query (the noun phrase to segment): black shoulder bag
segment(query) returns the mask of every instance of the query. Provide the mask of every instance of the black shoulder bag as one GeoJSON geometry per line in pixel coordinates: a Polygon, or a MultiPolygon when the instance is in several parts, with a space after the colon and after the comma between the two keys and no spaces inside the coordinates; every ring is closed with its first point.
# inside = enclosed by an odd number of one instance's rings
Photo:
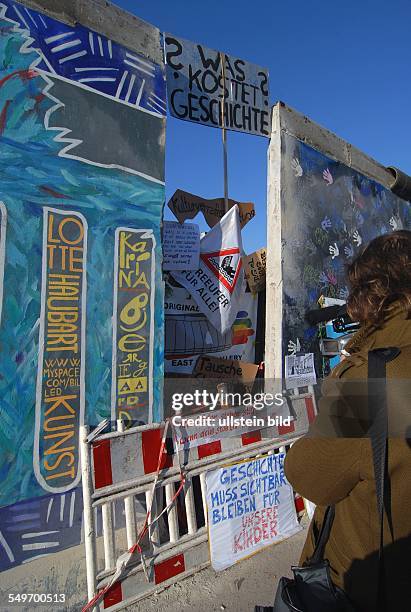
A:
{"type": "MultiPolygon", "coordinates": [[[[335,514],[335,506],[329,506],[326,510],[323,522],[313,555],[302,567],[292,567],[293,579],[284,577],[280,579],[273,607],[256,606],[254,612],[355,612],[355,609],[344,592],[333,584],[330,577],[329,563],[324,557],[325,548],[329,538],[335,514]]],[[[373,457],[378,515],[380,519],[380,535],[379,556],[378,595],[375,609],[379,612],[386,612],[383,557],[383,528],[384,502],[388,502],[385,485],[388,479],[388,419],[386,399],[386,363],[396,358],[400,351],[396,348],[370,350],[368,357],[368,390],[369,414],[371,425],[370,434],[373,457]]]]}

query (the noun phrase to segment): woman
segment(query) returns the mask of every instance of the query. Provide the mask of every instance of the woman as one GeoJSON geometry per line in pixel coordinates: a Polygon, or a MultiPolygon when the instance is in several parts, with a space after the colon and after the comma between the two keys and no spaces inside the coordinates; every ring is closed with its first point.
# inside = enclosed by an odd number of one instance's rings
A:
{"type": "Polygon", "coordinates": [[[345,591],[358,612],[375,612],[378,608],[378,558],[380,531],[371,445],[367,408],[367,362],[369,350],[396,346],[400,351],[399,355],[387,365],[387,404],[389,420],[389,451],[388,470],[391,493],[391,510],[384,516],[384,587],[387,612],[411,610],[411,311],[411,231],[399,231],[374,239],[364,251],[347,269],[351,291],[346,305],[351,320],[361,322],[361,327],[345,348],[348,354],[324,382],[318,417],[310,428],[308,435],[296,442],[287,454],[285,469],[288,480],[299,493],[317,505],[302,554],[301,564],[312,555],[326,505],[335,505],[335,519],[325,553],[329,562],[333,582],[345,591]]]}

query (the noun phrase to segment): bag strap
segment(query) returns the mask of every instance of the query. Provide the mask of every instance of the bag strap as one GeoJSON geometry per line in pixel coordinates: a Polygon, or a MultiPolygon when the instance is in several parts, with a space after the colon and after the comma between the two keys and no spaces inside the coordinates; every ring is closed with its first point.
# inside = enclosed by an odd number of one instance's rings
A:
{"type": "MultiPolygon", "coordinates": [[[[378,592],[378,604],[381,610],[385,610],[384,575],[383,554],[384,532],[383,528],[384,502],[389,502],[385,495],[385,487],[388,476],[388,419],[386,395],[386,364],[396,358],[401,351],[397,348],[376,349],[368,353],[368,394],[369,402],[368,407],[371,426],[370,431],[376,488],[377,507],[380,524],[378,592]]],[[[325,548],[330,535],[335,515],[335,506],[327,506],[319,536],[317,540],[313,554],[305,565],[311,565],[318,564],[324,560],[325,548]]]]}
{"type": "Polygon", "coordinates": [[[385,576],[384,563],[384,507],[386,503],[389,508],[390,501],[387,497],[386,485],[388,481],[388,419],[386,385],[386,364],[396,358],[401,351],[397,348],[388,348],[371,350],[368,354],[368,408],[371,425],[369,432],[371,440],[376,491],[377,510],[380,523],[380,535],[379,542],[377,608],[380,612],[386,610],[385,576]]]}
{"type": "Polygon", "coordinates": [[[305,565],[315,565],[323,561],[324,559],[325,548],[329,538],[331,530],[335,515],[335,506],[328,506],[325,511],[324,517],[321,528],[315,547],[313,554],[305,565]]]}

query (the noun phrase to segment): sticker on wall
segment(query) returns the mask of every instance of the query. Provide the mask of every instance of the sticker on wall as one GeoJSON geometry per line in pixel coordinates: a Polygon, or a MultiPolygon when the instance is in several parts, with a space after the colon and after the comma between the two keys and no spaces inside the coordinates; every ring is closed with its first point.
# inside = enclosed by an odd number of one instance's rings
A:
{"type": "Polygon", "coordinates": [[[297,354],[285,356],[285,367],[286,389],[302,387],[309,385],[315,385],[317,381],[314,362],[314,355],[312,352],[307,354],[299,355],[297,354]]]}

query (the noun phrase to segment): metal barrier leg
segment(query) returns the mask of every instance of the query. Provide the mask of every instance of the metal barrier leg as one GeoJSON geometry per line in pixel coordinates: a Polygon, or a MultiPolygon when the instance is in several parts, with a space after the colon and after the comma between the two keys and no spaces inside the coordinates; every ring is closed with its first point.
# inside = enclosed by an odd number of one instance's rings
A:
{"type": "Polygon", "coordinates": [[[115,567],[115,550],[114,531],[113,518],[112,505],[110,502],[102,505],[102,513],[103,535],[104,547],[105,569],[109,570],[115,567]]]}
{"type": "Polygon", "coordinates": [[[200,479],[202,498],[204,516],[205,522],[205,526],[207,526],[208,522],[207,504],[206,489],[206,472],[204,472],[200,474],[200,479]]]}
{"type": "Polygon", "coordinates": [[[90,601],[96,594],[96,564],[95,531],[94,514],[92,506],[92,494],[93,488],[91,472],[90,446],[87,441],[87,437],[89,433],[89,427],[81,426],[80,431],[81,464],[82,476],[82,483],[84,512],[83,516],[84,526],[84,537],[86,557],[86,569],[88,597],[90,601]]]}
{"type": "Polygon", "coordinates": [[[179,538],[179,531],[177,515],[177,499],[173,504],[172,501],[173,497],[175,494],[175,488],[174,483],[165,485],[166,497],[166,503],[168,507],[171,504],[167,511],[169,530],[170,540],[171,544],[177,542],[179,538]]]}
{"type": "MultiPolygon", "coordinates": [[[[158,514],[157,491],[154,492],[154,496],[152,500],[151,490],[147,490],[145,493],[147,509],[151,506],[151,514],[150,521],[153,521],[158,514]]],[[[159,524],[157,521],[153,526],[149,528],[149,539],[154,548],[159,547],[161,542],[160,537],[160,533],[159,524]]]]}
{"type": "MultiPolygon", "coordinates": [[[[126,525],[126,529],[127,545],[129,549],[136,543],[137,539],[136,516],[135,507],[134,496],[129,496],[124,499],[125,517],[126,525]]],[[[125,424],[123,420],[119,419],[117,422],[117,429],[120,433],[125,431],[125,424]]]]}
{"type": "Polygon", "coordinates": [[[195,509],[192,479],[187,479],[185,484],[184,491],[185,504],[187,520],[187,528],[189,534],[195,534],[197,531],[197,523],[195,509]]]}

